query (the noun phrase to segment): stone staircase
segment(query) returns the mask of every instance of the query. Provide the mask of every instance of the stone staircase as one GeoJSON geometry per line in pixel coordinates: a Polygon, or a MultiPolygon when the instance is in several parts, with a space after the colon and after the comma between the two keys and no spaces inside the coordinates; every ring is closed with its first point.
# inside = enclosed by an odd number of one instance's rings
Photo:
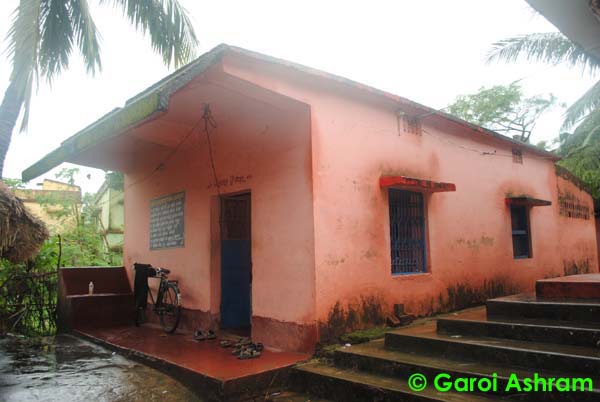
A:
{"type": "Polygon", "coordinates": [[[389,332],[384,339],[337,349],[332,364],[313,362],[297,367],[292,377],[292,388],[307,395],[338,401],[469,401],[476,402],[508,400],[513,401],[600,401],[600,299],[538,299],[533,296],[517,295],[487,301],[487,309],[473,309],[421,325],[389,332]],[[544,378],[579,377],[592,379],[594,390],[583,392],[526,392],[513,389],[505,393],[506,386],[513,374],[520,379],[533,377],[535,373],[544,378]],[[434,378],[441,373],[446,373],[454,379],[460,377],[497,379],[497,392],[440,392],[433,385],[434,378]],[[421,373],[427,378],[428,386],[421,392],[412,391],[408,385],[408,378],[415,373],[421,373]]]}

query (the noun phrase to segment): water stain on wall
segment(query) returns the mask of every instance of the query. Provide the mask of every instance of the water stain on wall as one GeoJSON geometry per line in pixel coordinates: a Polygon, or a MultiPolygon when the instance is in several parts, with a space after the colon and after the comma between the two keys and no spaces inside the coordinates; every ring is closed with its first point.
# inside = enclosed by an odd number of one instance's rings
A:
{"type": "Polygon", "coordinates": [[[520,290],[518,286],[512,282],[506,277],[497,277],[490,279],[485,279],[481,286],[474,286],[473,284],[465,282],[459,282],[450,286],[446,290],[446,294],[440,294],[438,298],[441,313],[458,310],[483,304],[486,300],[518,293],[520,290]]]}
{"type": "Polygon", "coordinates": [[[582,259],[577,261],[575,260],[568,261],[563,259],[563,272],[564,276],[569,275],[586,274],[592,272],[592,258],[582,259]]]}
{"type": "Polygon", "coordinates": [[[495,238],[487,236],[484,233],[480,238],[468,239],[460,238],[456,240],[456,244],[461,247],[465,246],[470,249],[477,250],[481,247],[493,247],[495,238]]]}
{"type": "Polygon", "coordinates": [[[320,343],[325,344],[334,343],[338,341],[341,336],[352,331],[381,325],[385,323],[386,310],[383,298],[378,295],[362,295],[356,300],[343,304],[339,301],[331,308],[326,322],[319,322],[320,338],[320,343]]]}

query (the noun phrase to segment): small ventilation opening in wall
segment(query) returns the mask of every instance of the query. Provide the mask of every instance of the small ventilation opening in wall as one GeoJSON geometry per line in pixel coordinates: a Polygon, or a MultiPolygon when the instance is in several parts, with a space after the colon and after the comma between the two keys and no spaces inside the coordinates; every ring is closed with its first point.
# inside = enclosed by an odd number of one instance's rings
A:
{"type": "Polygon", "coordinates": [[[518,149],[514,148],[513,147],[512,152],[513,163],[523,164],[523,158],[522,151],[518,149]]]}
{"type": "Polygon", "coordinates": [[[400,132],[404,132],[410,134],[421,135],[421,123],[419,117],[409,115],[401,111],[397,115],[398,120],[398,124],[400,132]]]}

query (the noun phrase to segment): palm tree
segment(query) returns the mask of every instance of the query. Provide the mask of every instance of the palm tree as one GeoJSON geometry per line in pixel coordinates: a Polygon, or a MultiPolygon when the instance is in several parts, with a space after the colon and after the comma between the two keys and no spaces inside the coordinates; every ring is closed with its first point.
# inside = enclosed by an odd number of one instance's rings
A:
{"type": "MultiPolygon", "coordinates": [[[[555,65],[560,63],[564,63],[576,67],[581,68],[583,72],[596,73],[600,67],[600,60],[596,57],[571,41],[561,33],[552,32],[550,33],[536,33],[505,39],[493,44],[492,48],[487,57],[487,62],[500,61],[513,62],[522,57],[529,61],[538,62],[543,62],[555,65]]],[[[598,110],[600,106],[600,80],[566,110],[563,128],[569,128],[575,125],[592,112],[598,110]]]]}
{"type": "MultiPolygon", "coordinates": [[[[561,133],[555,141],[560,145],[556,151],[563,159],[560,164],[573,172],[589,185],[595,197],[600,197],[600,81],[598,81],[582,96],[567,109],[562,129],[570,129],[577,125],[572,134],[565,132],[561,133]]],[[[535,33],[502,40],[494,44],[488,55],[488,62],[497,61],[513,62],[522,57],[530,61],[547,63],[555,65],[561,63],[581,68],[583,72],[596,73],[600,67],[600,59],[571,41],[560,33],[535,33]]]]}
{"type": "MultiPolygon", "coordinates": [[[[4,162],[10,143],[12,134],[18,119],[22,112],[21,130],[25,130],[29,119],[30,103],[33,88],[42,77],[50,83],[67,67],[75,47],[83,58],[87,71],[92,75],[101,69],[100,47],[97,29],[89,9],[88,0],[21,0],[14,13],[12,24],[8,36],[8,53],[12,62],[12,71],[8,88],[0,105],[0,178],[2,177],[4,162]]],[[[168,66],[178,66],[187,62],[195,55],[197,40],[186,11],[177,0],[97,0],[99,4],[116,6],[122,9],[124,15],[137,30],[149,35],[153,50],[161,55],[164,63],[168,66]]]]}

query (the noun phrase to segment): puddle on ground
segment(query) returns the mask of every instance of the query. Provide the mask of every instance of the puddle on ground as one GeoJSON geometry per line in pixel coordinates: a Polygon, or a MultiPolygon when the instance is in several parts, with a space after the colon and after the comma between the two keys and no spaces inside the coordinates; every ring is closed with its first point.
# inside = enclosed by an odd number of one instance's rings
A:
{"type": "Polygon", "coordinates": [[[0,402],[19,402],[48,401],[73,402],[86,401],[109,402],[147,402],[151,401],[172,402],[202,402],[184,386],[172,378],[158,371],[127,359],[102,347],[69,335],[58,335],[53,337],[29,339],[13,336],[0,337],[0,402]]]}

